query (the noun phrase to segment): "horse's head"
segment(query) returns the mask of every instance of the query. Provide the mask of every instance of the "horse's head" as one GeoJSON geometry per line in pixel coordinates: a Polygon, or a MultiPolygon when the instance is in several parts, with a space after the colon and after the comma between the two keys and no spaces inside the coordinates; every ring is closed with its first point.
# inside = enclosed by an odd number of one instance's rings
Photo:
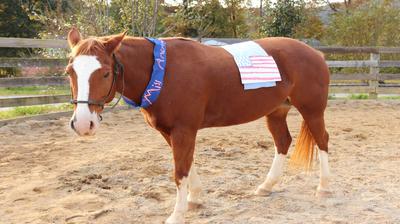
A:
{"type": "Polygon", "coordinates": [[[74,113],[71,119],[70,124],[71,128],[79,135],[93,135],[99,126],[101,118],[100,114],[103,110],[104,104],[110,102],[114,98],[116,90],[116,75],[113,68],[115,63],[113,56],[114,51],[118,48],[125,35],[125,33],[109,37],[99,38],[94,38],[82,39],[78,29],[72,28],[68,35],[68,42],[71,49],[71,56],[65,72],[69,73],[72,98],[72,102],[74,105],[74,113]]]}

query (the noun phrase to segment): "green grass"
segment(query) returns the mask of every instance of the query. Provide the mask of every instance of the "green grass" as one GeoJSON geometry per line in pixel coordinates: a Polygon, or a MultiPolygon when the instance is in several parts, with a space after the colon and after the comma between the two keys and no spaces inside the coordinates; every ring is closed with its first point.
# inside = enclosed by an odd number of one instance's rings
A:
{"type": "Polygon", "coordinates": [[[328,96],[328,100],[332,100],[339,99],[333,94],[329,94],[328,96]]]}
{"type": "Polygon", "coordinates": [[[400,96],[378,96],[379,99],[383,99],[396,100],[400,100],[400,96]]]}
{"type": "Polygon", "coordinates": [[[69,94],[70,92],[70,87],[68,86],[33,86],[29,87],[8,87],[0,88],[0,96],[17,95],[52,95],[69,94]]]}
{"type": "Polygon", "coordinates": [[[62,104],[60,105],[50,105],[36,106],[32,106],[16,107],[12,109],[4,111],[0,111],[0,120],[4,119],[8,119],[25,116],[29,116],[47,113],[54,112],[65,111],[72,110],[73,106],[70,104],[62,104]]]}
{"type": "MultiPolygon", "coordinates": [[[[357,100],[362,100],[371,99],[369,96],[369,94],[353,94],[346,96],[338,96],[335,94],[329,94],[328,96],[328,100],[344,99],[357,100]]],[[[400,100],[400,95],[386,96],[378,95],[378,99],[387,100],[400,100]]]]}
{"type": "Polygon", "coordinates": [[[369,95],[367,94],[351,94],[349,97],[349,99],[369,99],[369,95]]]}

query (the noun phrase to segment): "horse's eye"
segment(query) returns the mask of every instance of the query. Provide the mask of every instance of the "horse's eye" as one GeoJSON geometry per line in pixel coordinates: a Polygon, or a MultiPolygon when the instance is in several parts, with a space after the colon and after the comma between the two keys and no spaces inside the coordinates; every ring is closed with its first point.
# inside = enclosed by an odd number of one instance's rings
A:
{"type": "Polygon", "coordinates": [[[104,78],[107,78],[110,74],[108,71],[104,76],[104,78]]]}

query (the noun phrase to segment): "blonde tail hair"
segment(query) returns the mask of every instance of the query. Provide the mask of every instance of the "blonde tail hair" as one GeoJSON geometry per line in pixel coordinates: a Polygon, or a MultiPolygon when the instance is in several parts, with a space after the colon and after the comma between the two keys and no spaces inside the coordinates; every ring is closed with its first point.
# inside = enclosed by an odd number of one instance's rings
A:
{"type": "Polygon", "coordinates": [[[290,161],[290,167],[297,168],[303,168],[307,171],[309,171],[312,167],[314,152],[316,143],[305,121],[303,120],[301,127],[301,129],[295,145],[295,149],[291,156],[290,161]]]}

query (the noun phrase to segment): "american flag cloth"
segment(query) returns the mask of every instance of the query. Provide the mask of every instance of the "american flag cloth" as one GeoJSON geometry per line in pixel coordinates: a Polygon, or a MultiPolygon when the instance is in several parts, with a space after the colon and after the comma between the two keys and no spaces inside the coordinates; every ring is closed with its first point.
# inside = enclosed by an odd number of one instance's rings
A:
{"type": "Polygon", "coordinates": [[[241,77],[241,81],[245,89],[252,89],[264,87],[271,87],[276,85],[276,81],[281,81],[281,77],[277,66],[272,56],[269,56],[262,47],[253,41],[249,41],[240,43],[237,44],[221,46],[226,50],[232,55],[235,62],[238,67],[241,77]]]}

